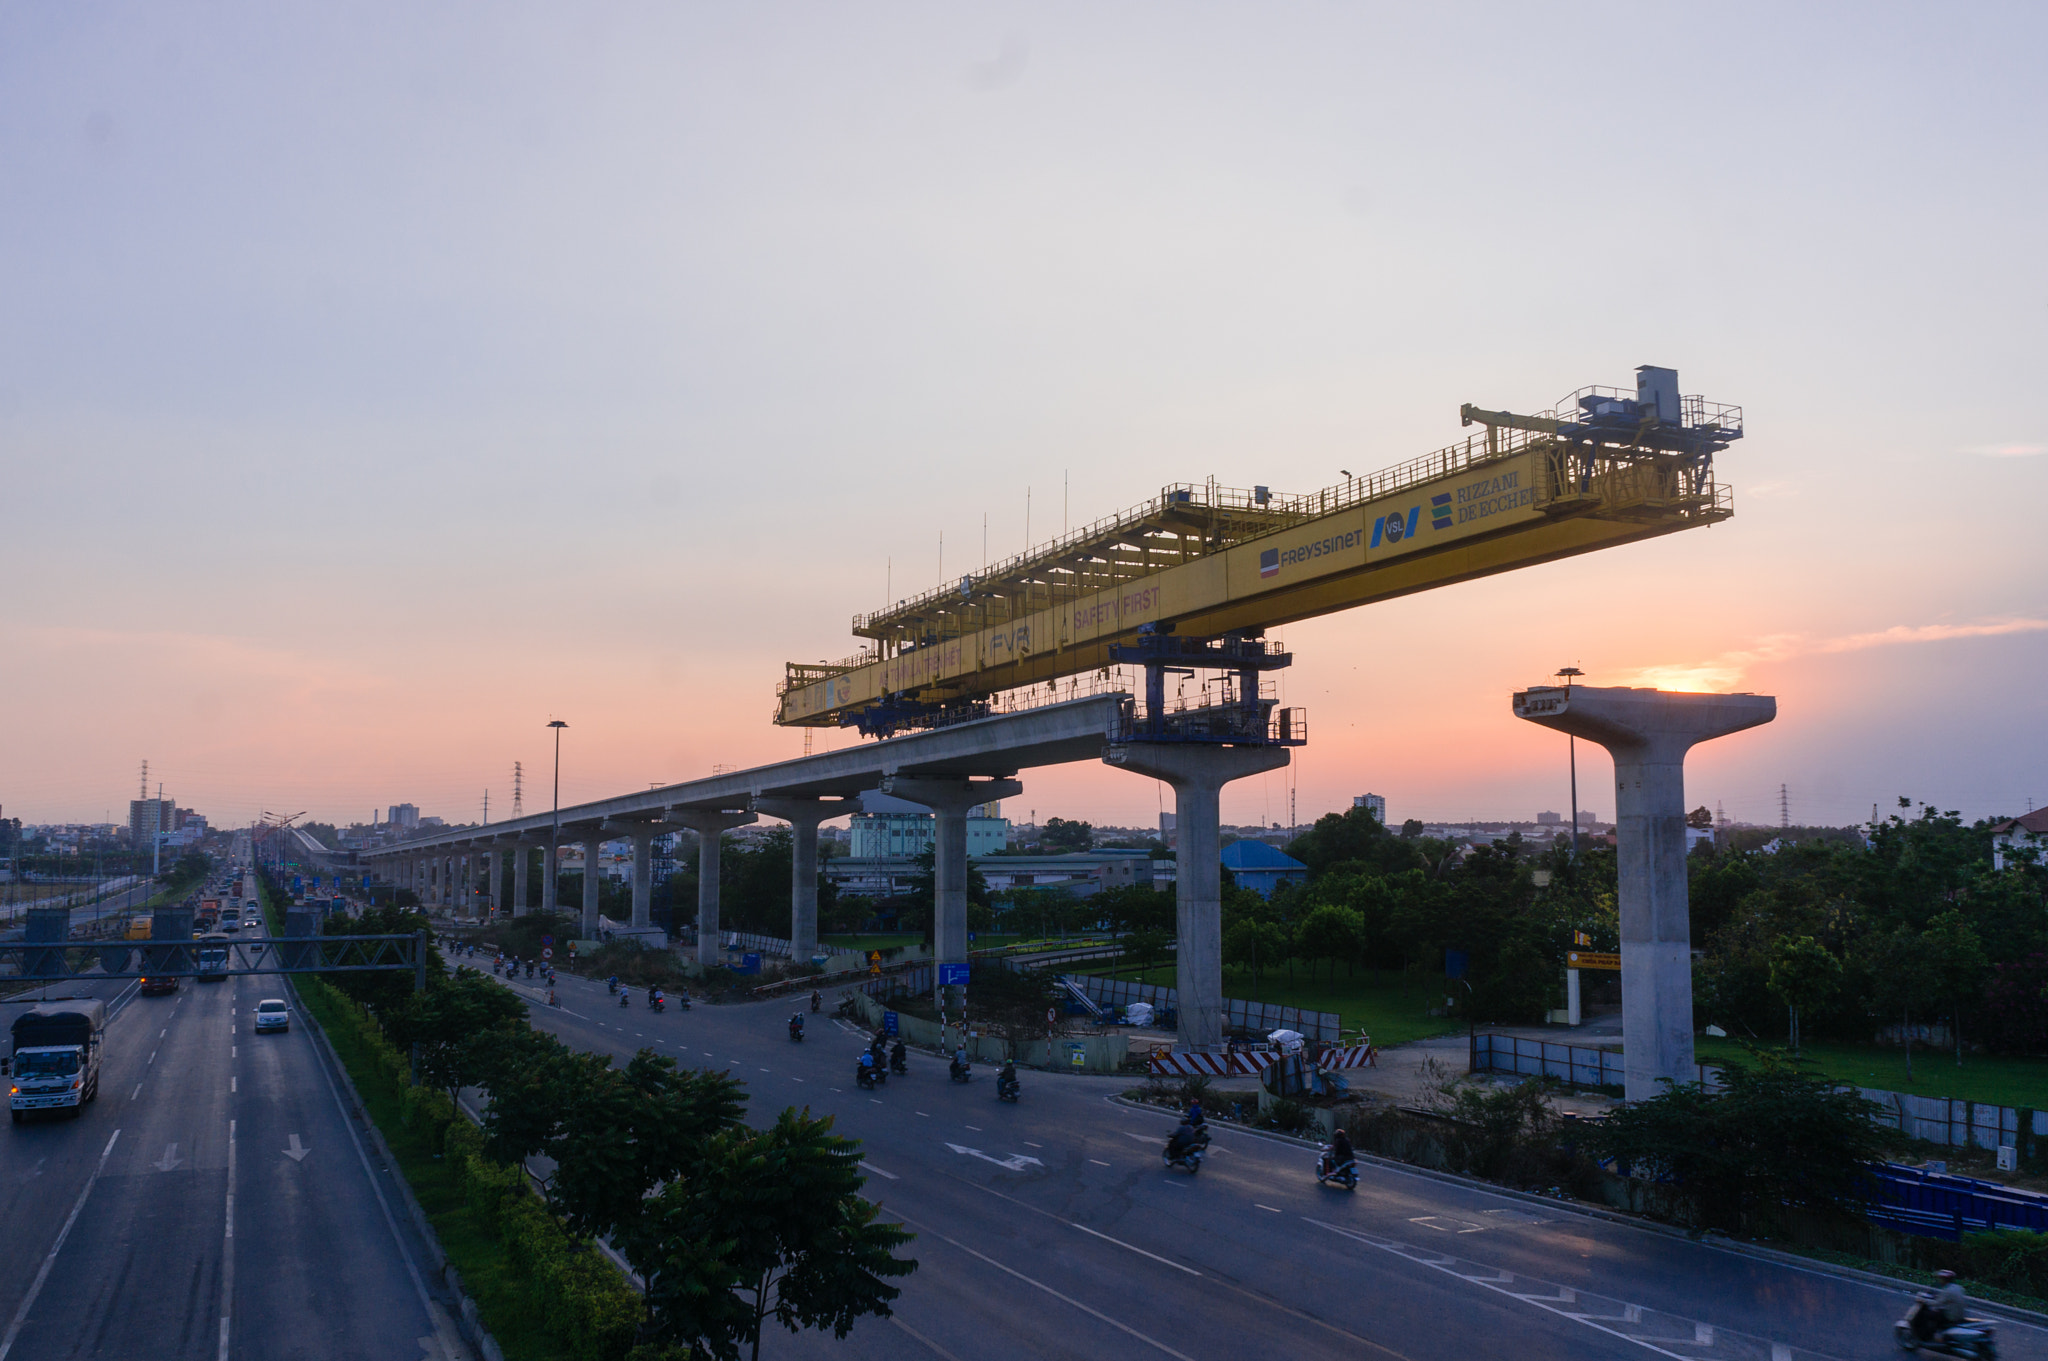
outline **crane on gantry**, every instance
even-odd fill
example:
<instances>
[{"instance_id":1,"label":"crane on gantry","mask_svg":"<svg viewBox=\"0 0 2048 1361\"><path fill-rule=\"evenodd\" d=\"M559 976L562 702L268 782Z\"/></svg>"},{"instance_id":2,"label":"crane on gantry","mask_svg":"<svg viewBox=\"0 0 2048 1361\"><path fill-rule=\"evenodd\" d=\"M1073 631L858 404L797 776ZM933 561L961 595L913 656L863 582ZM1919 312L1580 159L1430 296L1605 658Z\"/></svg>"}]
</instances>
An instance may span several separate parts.
<instances>
[{"instance_id":1,"label":"crane on gantry","mask_svg":"<svg viewBox=\"0 0 2048 1361\"><path fill-rule=\"evenodd\" d=\"M1484 430L1432 454L1301 496L1204 484L1170 484L1158 496L957 582L852 619L863 650L837 663L789 663L779 693L778 724L849 725L875 736L982 716L1003 693L1128 663L1146 667L1148 693L1139 724L1180 723L1173 740L1295 743L1300 732L1259 697L1258 675L1289 660L1262 639L1267 628L1424 590L1719 522L1733 514L1729 490L1714 479L1713 455L1743 435L1741 409L1680 393L1675 369L1643 366L1634 391L1588 386L1536 416L1461 406L1461 424ZM1161 679L1198 668L1233 672L1235 687L1214 710L1166 720Z\"/></svg>"}]
</instances>

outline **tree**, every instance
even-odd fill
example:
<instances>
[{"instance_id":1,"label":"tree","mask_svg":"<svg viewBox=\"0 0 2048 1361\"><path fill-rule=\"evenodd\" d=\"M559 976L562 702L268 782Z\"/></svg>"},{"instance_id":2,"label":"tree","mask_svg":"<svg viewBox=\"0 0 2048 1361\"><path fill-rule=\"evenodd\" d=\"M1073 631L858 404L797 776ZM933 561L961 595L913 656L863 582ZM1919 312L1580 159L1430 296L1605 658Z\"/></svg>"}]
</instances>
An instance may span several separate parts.
<instances>
[{"instance_id":1,"label":"tree","mask_svg":"<svg viewBox=\"0 0 2048 1361\"><path fill-rule=\"evenodd\" d=\"M1291 956L1291 941L1286 928L1279 923L1246 916L1238 919L1225 930L1222 942L1223 961L1233 967L1250 969L1256 986L1265 968L1277 965Z\"/></svg>"},{"instance_id":2,"label":"tree","mask_svg":"<svg viewBox=\"0 0 2048 1361\"><path fill-rule=\"evenodd\" d=\"M879 1221L879 1207L863 1199L858 1143L831 1133L832 1120L786 1109L768 1130L731 1129L710 1139L700 1160L647 1203L647 1232L626 1253L646 1281L654 1340L722 1361L735 1361L744 1353L758 1360L762 1327L772 1318L790 1331L829 1327L842 1339L863 1315L888 1316L899 1290L886 1282L913 1272L918 1263L894 1254L914 1236L896 1225Z\"/></svg>"},{"instance_id":3,"label":"tree","mask_svg":"<svg viewBox=\"0 0 2048 1361\"><path fill-rule=\"evenodd\" d=\"M645 1198L655 1187L683 1175L698 1163L710 1138L739 1124L745 1101L743 1085L725 1073L677 1068L676 1061L643 1048L623 1069L611 1069L609 1057L584 1067L554 1135L542 1150L558 1164L548 1198L574 1234L607 1236L624 1253L644 1237Z\"/></svg>"},{"instance_id":4,"label":"tree","mask_svg":"<svg viewBox=\"0 0 2048 1361\"><path fill-rule=\"evenodd\" d=\"M461 966L446 984L411 998L381 1021L391 1040L402 1048L417 1045L418 1076L422 1083L446 1089L452 1100L462 1087L480 1083L488 1051L478 1044L479 1038L508 1025L526 1029L527 1006L515 994L472 967Z\"/></svg>"},{"instance_id":5,"label":"tree","mask_svg":"<svg viewBox=\"0 0 2048 1361\"><path fill-rule=\"evenodd\" d=\"M1821 1006L1839 985L1842 969L1840 962L1810 935L1780 938L1771 955L1768 986L1773 996L1787 1007L1789 1015L1788 1033L1792 1052L1799 1053L1801 1039L1800 1016L1802 1008Z\"/></svg>"},{"instance_id":6,"label":"tree","mask_svg":"<svg viewBox=\"0 0 2048 1361\"><path fill-rule=\"evenodd\" d=\"M1358 953L1362 922L1359 914L1335 905L1326 905L1313 909L1302 921L1297 932L1296 942L1299 953L1311 962L1312 977L1314 962L1327 959L1332 965L1332 977L1336 962L1354 964Z\"/></svg>"},{"instance_id":7,"label":"tree","mask_svg":"<svg viewBox=\"0 0 2048 1361\"><path fill-rule=\"evenodd\" d=\"M1041 850L1048 854L1084 852L1092 848L1094 831L1090 823L1083 821L1072 821L1056 816L1050 819L1041 830L1039 840Z\"/></svg>"},{"instance_id":8,"label":"tree","mask_svg":"<svg viewBox=\"0 0 2048 1361\"><path fill-rule=\"evenodd\" d=\"M1628 1104L1585 1131L1586 1144L1598 1154L1670 1180L1696 1224L1736 1232L1769 1230L1787 1205L1835 1214L1861 1217L1869 1165L1881 1159L1895 1136L1873 1120L1879 1108L1851 1088L1811 1073L1796 1060L1758 1052L1755 1067L1732 1061L1722 1065L1723 1091L1711 1092L1698 1083L1674 1084L1655 1097Z\"/></svg>"},{"instance_id":9,"label":"tree","mask_svg":"<svg viewBox=\"0 0 2048 1361\"><path fill-rule=\"evenodd\" d=\"M1935 996L1939 981L1929 964L1920 934L1902 923L1885 933L1871 933L1859 947L1871 981L1873 998L1877 1005L1902 1017L1902 1036L1906 1049L1906 1074L1909 1085L1912 1081L1912 1013Z\"/></svg>"},{"instance_id":10,"label":"tree","mask_svg":"<svg viewBox=\"0 0 2048 1361\"><path fill-rule=\"evenodd\" d=\"M1951 908L1935 917L1921 934L1936 995L1949 1000L1957 1066L1962 1064L1962 1010L1965 1000L1981 993L1990 966L1975 931L1959 910Z\"/></svg>"}]
</instances>

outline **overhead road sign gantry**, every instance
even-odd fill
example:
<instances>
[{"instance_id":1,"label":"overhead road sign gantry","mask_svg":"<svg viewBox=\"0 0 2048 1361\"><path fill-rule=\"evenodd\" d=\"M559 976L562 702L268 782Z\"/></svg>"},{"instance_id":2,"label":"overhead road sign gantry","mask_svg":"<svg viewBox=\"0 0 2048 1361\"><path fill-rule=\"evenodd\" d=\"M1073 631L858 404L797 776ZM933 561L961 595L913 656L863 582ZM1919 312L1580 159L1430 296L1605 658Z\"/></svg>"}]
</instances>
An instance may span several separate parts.
<instances>
[{"instance_id":1,"label":"overhead road sign gantry","mask_svg":"<svg viewBox=\"0 0 2048 1361\"><path fill-rule=\"evenodd\" d=\"M777 723L804 726L854 724L883 733L957 706L971 711L1004 692L1111 667L1143 631L1194 638L1255 637L1264 629L1415 592L1719 522L1733 514L1729 490L1715 480L1712 456L1743 435L1742 410L1680 393L1675 370L1644 366L1634 391L1585 387L1537 416L1462 406L1461 420L1484 431L1419 459L1300 496L1207 483L1169 485L1157 497L972 575L853 619L852 630L866 646L840 662L788 663L779 693Z\"/></svg>"}]
</instances>

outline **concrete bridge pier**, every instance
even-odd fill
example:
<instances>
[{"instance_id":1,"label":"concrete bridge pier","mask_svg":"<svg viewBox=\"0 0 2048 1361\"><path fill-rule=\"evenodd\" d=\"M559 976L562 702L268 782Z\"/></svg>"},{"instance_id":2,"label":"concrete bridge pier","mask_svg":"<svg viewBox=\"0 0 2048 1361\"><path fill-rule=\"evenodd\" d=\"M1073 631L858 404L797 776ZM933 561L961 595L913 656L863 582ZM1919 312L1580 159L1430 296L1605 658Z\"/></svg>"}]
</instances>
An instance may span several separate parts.
<instances>
[{"instance_id":1,"label":"concrete bridge pier","mask_svg":"<svg viewBox=\"0 0 2048 1361\"><path fill-rule=\"evenodd\" d=\"M792 832L791 960L801 963L817 953L817 898L818 830L821 823L854 811L857 802L852 799L788 798L753 798L754 811L789 822Z\"/></svg>"},{"instance_id":2,"label":"concrete bridge pier","mask_svg":"<svg viewBox=\"0 0 2048 1361\"><path fill-rule=\"evenodd\" d=\"M668 824L659 821L641 820L610 820L604 826L605 832L614 839L628 840L632 846L631 909L630 926L637 930L651 930L652 844L655 839L673 830Z\"/></svg>"},{"instance_id":3,"label":"concrete bridge pier","mask_svg":"<svg viewBox=\"0 0 2048 1361\"><path fill-rule=\"evenodd\" d=\"M552 915L558 910L559 864L557 849L560 843L558 836L542 849L542 895L541 912Z\"/></svg>"},{"instance_id":4,"label":"concrete bridge pier","mask_svg":"<svg viewBox=\"0 0 2048 1361\"><path fill-rule=\"evenodd\" d=\"M717 809L678 808L668 810L665 820L693 830L699 836L700 860L698 882L697 961L701 967L713 967L724 962L720 942L720 860L722 836L726 830L755 822L758 816L752 811Z\"/></svg>"},{"instance_id":5,"label":"concrete bridge pier","mask_svg":"<svg viewBox=\"0 0 2048 1361\"><path fill-rule=\"evenodd\" d=\"M1688 749L1697 743L1770 722L1776 717L1776 698L1749 694L1682 693L1621 687L1539 687L1514 694L1514 712L1520 718L1600 744L1609 750L1615 765L1625 1091L1630 1102L1656 1096L1667 1082L1695 1082L1683 762Z\"/></svg>"},{"instance_id":6,"label":"concrete bridge pier","mask_svg":"<svg viewBox=\"0 0 2048 1361\"><path fill-rule=\"evenodd\" d=\"M504 858L510 853L493 842L486 844L481 854L488 887L488 902L490 913L494 916L502 915L504 908L504 893L503 880Z\"/></svg>"},{"instance_id":7,"label":"concrete bridge pier","mask_svg":"<svg viewBox=\"0 0 2048 1361\"><path fill-rule=\"evenodd\" d=\"M1190 743L1132 743L1112 748L1103 758L1108 764L1170 784L1176 794L1177 862L1177 919L1176 980L1178 1023L1177 1048L1183 1052L1211 1052L1222 1047L1224 1026L1221 973L1221 934L1220 789L1233 780L1287 766L1290 758L1287 748L1258 746L1225 747Z\"/></svg>"},{"instance_id":8,"label":"concrete bridge pier","mask_svg":"<svg viewBox=\"0 0 2048 1361\"><path fill-rule=\"evenodd\" d=\"M584 866L582 882L582 898L579 934L580 939L597 939L599 932L601 867L600 856L602 843L616 837L600 824L583 830L579 838L583 850Z\"/></svg>"},{"instance_id":9,"label":"concrete bridge pier","mask_svg":"<svg viewBox=\"0 0 2048 1361\"><path fill-rule=\"evenodd\" d=\"M969 866L966 839L966 811L981 804L1020 796L1023 785L1011 777L980 780L889 776L882 781L882 792L931 809L935 823L935 885L934 960L937 965L968 962L967 920ZM934 969L934 986L943 1006L946 995L938 982L943 970ZM959 1013L964 1016L964 996Z\"/></svg>"},{"instance_id":10,"label":"concrete bridge pier","mask_svg":"<svg viewBox=\"0 0 2048 1361\"><path fill-rule=\"evenodd\" d=\"M532 846L531 842L521 839L513 842L510 851L512 859L512 914L515 918L528 914L529 874Z\"/></svg>"}]
</instances>

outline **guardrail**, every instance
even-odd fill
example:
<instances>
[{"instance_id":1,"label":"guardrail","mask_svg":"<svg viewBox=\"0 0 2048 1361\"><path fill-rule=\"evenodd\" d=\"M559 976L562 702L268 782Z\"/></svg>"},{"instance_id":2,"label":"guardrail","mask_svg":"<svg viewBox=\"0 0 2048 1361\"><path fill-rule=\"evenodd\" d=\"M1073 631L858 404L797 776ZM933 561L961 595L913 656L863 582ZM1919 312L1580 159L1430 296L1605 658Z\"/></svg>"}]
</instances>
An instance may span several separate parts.
<instances>
[{"instance_id":1,"label":"guardrail","mask_svg":"<svg viewBox=\"0 0 2048 1361\"><path fill-rule=\"evenodd\" d=\"M2015 1227L2048 1234L2048 1196L1986 1181L1890 1164L1873 1170L1877 1184L1867 1210L1871 1219L1915 1235L1956 1241L1965 1233Z\"/></svg>"}]
</instances>

